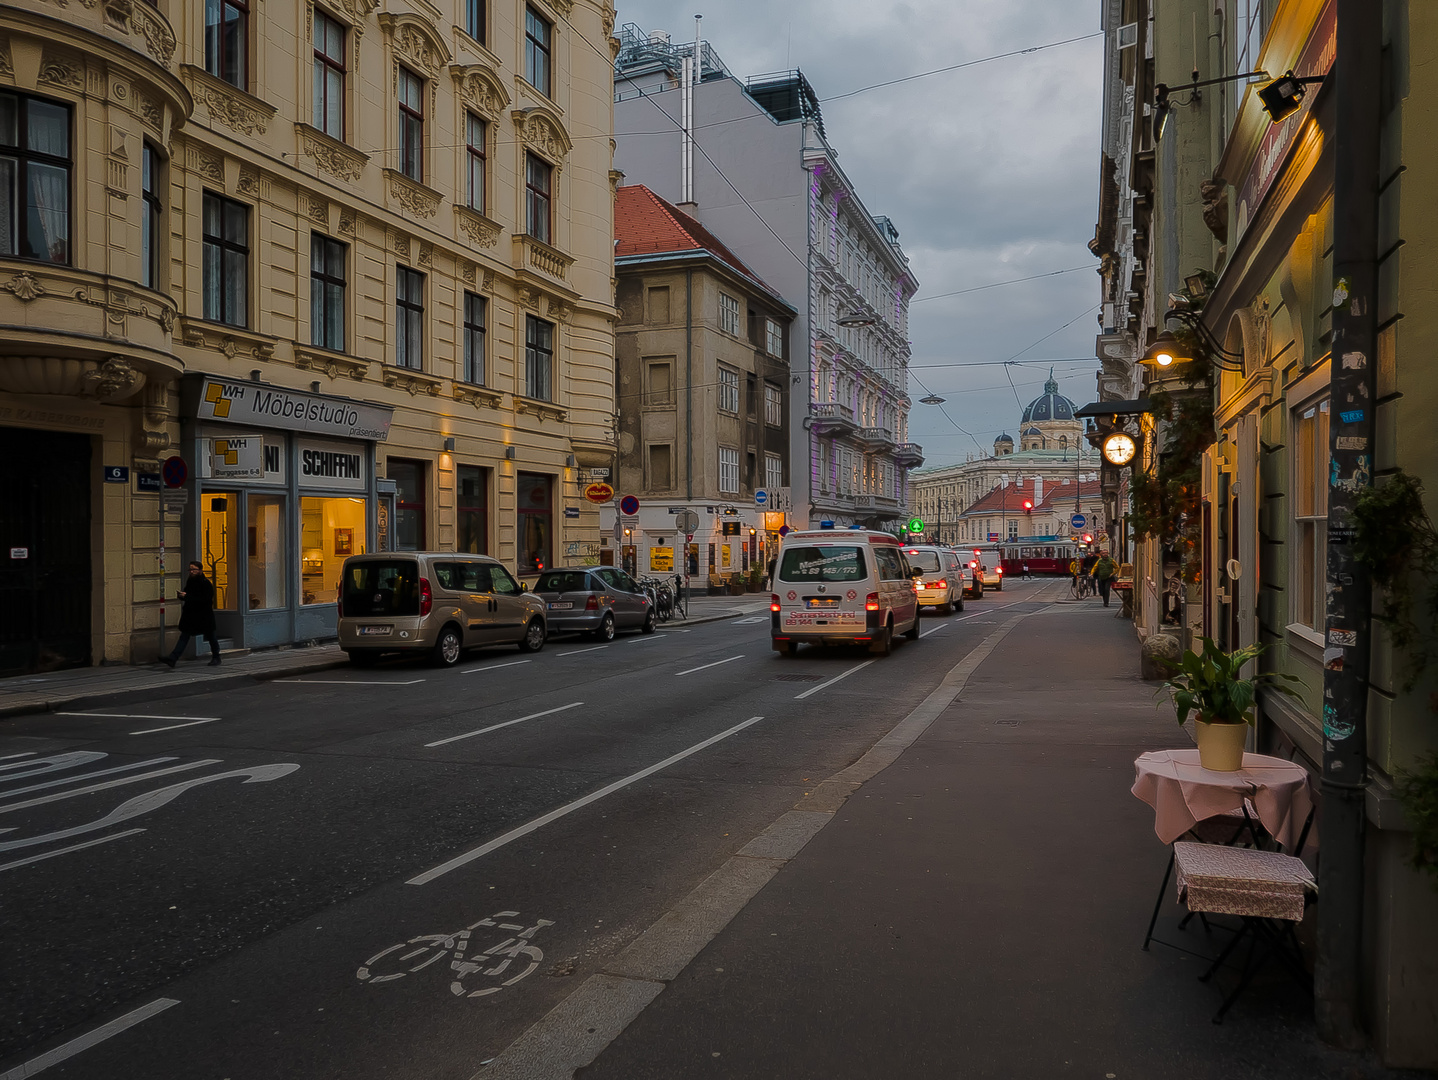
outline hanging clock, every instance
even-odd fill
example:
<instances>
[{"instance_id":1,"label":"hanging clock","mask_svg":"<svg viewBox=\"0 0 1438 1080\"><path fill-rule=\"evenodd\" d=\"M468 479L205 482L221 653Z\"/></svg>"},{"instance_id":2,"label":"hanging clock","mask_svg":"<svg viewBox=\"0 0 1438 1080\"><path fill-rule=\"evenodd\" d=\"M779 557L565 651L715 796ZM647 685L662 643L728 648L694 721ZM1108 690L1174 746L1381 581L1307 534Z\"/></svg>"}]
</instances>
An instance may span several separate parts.
<instances>
[{"instance_id":1,"label":"hanging clock","mask_svg":"<svg viewBox=\"0 0 1438 1080\"><path fill-rule=\"evenodd\" d=\"M1126 465L1134 458L1137 448L1133 437L1123 432L1115 432L1105 439L1102 446L1102 453L1105 460L1116 466Z\"/></svg>"}]
</instances>

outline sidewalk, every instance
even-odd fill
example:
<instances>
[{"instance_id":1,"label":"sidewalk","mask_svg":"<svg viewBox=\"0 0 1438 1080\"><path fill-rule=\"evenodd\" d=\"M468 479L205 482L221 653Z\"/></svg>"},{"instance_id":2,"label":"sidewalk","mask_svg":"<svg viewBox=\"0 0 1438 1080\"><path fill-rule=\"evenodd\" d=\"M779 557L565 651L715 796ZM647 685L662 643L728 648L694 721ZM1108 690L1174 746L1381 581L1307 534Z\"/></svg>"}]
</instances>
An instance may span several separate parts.
<instances>
[{"instance_id":1,"label":"sidewalk","mask_svg":"<svg viewBox=\"0 0 1438 1080\"><path fill-rule=\"evenodd\" d=\"M0 717L120 703L127 701L200 693L237 680L281 678L347 664L347 658L335 642L308 647L263 650L226 657L219 668L209 668L207 652L200 660L184 660L174 672L157 663L91 667L0 680ZM769 596L756 594L739 597L696 597L690 602L690 618L672 620L666 627L676 629L720 620L767 613Z\"/></svg>"},{"instance_id":2,"label":"sidewalk","mask_svg":"<svg viewBox=\"0 0 1438 1080\"><path fill-rule=\"evenodd\" d=\"M953 703L888 767L855 791L820 830L591 1064L576 1074L586 1080L711 1077L727 1080L887 1080L891 1078L1175 1080L1365 1080L1397 1076L1365 1058L1329 1051L1314 1036L1311 998L1271 969L1258 979L1219 1027L1210 1022L1220 991L1196 980L1203 961L1170 947L1139 948L1168 854L1154 835L1152 811L1129 793L1137 754L1187 742L1168 710L1155 707L1154 687L1140 682L1132 625L1096 603L1054 605L1017 622ZM1179 907L1169 900L1158 923L1157 937L1209 956L1218 951L1199 926L1178 930Z\"/></svg>"}]
</instances>

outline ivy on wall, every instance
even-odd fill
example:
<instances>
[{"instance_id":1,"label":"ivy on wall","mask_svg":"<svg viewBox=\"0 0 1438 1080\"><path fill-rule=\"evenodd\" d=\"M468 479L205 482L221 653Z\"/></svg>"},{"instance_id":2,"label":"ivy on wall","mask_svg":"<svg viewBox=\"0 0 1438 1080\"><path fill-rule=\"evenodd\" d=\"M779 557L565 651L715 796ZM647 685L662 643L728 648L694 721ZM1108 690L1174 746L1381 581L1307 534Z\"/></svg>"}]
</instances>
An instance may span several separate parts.
<instances>
[{"instance_id":1,"label":"ivy on wall","mask_svg":"<svg viewBox=\"0 0 1438 1080\"><path fill-rule=\"evenodd\" d=\"M1151 396L1154 418L1164 423L1165 443L1152 474L1135 469L1131 479L1131 510L1127 518L1135 536L1153 539L1178 554L1184 581L1197 582L1203 573L1201 536L1202 464L1204 453L1215 440L1212 397L1206 385L1176 400L1173 394L1162 390Z\"/></svg>"}]
</instances>

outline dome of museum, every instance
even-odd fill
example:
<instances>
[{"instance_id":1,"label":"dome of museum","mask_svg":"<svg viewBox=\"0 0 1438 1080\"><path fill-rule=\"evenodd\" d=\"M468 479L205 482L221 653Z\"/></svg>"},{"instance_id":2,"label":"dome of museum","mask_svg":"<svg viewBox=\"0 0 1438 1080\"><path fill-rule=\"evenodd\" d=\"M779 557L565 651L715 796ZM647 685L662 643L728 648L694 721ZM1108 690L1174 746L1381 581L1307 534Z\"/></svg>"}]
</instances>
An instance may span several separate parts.
<instances>
[{"instance_id":1,"label":"dome of museum","mask_svg":"<svg viewBox=\"0 0 1438 1080\"><path fill-rule=\"evenodd\" d=\"M1028 404L1023 413L1022 423L1049 421L1074 421L1075 405L1071 400L1061 395L1051 369L1050 376L1044 386L1043 394Z\"/></svg>"}]
</instances>

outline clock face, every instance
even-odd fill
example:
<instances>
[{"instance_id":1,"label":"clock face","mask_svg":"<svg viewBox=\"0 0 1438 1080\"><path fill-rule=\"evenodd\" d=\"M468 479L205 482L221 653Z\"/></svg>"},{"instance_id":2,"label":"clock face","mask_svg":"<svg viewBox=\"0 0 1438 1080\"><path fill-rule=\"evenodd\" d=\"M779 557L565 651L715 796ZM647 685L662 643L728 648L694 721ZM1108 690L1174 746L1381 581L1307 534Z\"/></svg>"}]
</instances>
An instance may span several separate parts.
<instances>
[{"instance_id":1,"label":"clock face","mask_svg":"<svg viewBox=\"0 0 1438 1080\"><path fill-rule=\"evenodd\" d=\"M1132 437L1121 432L1112 434L1104 441L1102 453L1106 460L1115 465L1126 465L1134 458L1136 451L1136 445Z\"/></svg>"}]
</instances>

